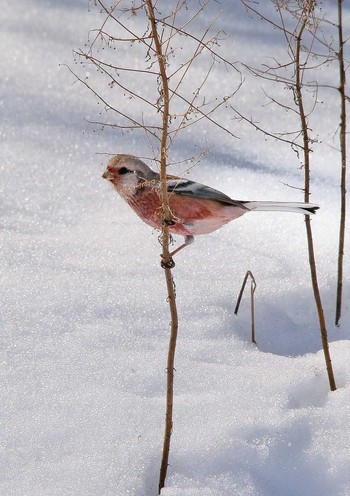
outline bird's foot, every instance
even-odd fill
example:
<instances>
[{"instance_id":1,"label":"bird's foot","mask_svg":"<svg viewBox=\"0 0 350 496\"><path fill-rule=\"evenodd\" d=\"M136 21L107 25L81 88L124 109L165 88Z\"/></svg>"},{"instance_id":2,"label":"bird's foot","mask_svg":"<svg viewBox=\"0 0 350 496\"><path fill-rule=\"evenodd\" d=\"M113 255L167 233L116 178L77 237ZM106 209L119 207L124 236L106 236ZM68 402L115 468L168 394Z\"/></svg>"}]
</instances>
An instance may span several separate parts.
<instances>
[{"instance_id":1,"label":"bird's foot","mask_svg":"<svg viewBox=\"0 0 350 496\"><path fill-rule=\"evenodd\" d=\"M174 220L170 219L164 219L163 222L164 225L167 226L173 226L177 223Z\"/></svg>"},{"instance_id":2,"label":"bird's foot","mask_svg":"<svg viewBox=\"0 0 350 496\"><path fill-rule=\"evenodd\" d=\"M162 258L160 263L162 268L165 269L171 269L175 267L175 263L172 257L171 257L167 260L169 261L166 261Z\"/></svg>"}]
</instances>

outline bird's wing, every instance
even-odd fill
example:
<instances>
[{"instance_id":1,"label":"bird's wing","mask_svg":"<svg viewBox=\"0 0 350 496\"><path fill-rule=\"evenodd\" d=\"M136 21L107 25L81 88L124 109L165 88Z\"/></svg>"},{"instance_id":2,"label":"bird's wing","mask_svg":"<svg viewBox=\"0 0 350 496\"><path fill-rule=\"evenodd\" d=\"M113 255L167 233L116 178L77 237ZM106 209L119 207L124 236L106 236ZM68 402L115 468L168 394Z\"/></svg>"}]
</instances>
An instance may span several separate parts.
<instances>
[{"instance_id":1,"label":"bird's wing","mask_svg":"<svg viewBox=\"0 0 350 496\"><path fill-rule=\"evenodd\" d=\"M232 199L228 196L221 192L205 185L196 182L181 178L177 178L168 180L167 185L167 189L169 193L174 193L178 195L188 196L194 198L211 200L226 204L237 206L246 209L241 201L237 201Z\"/></svg>"}]
</instances>

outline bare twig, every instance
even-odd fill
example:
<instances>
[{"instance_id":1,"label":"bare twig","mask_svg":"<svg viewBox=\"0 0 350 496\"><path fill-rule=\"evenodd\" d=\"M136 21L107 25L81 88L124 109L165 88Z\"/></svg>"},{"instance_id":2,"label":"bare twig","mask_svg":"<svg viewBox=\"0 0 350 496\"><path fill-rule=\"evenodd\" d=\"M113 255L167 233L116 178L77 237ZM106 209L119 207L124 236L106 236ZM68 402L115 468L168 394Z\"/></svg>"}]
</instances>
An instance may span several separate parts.
<instances>
[{"instance_id":1,"label":"bare twig","mask_svg":"<svg viewBox=\"0 0 350 496\"><path fill-rule=\"evenodd\" d=\"M282 142L289 144L293 147L297 148L302 149L302 145L298 144L295 140L290 140L284 137L287 133L280 133L268 131L264 128L256 123L252 118L247 117L231 105L230 104L231 109L238 115L240 119L244 121L249 123L250 125L254 127L254 129L264 134L265 135Z\"/></svg>"}]
</instances>

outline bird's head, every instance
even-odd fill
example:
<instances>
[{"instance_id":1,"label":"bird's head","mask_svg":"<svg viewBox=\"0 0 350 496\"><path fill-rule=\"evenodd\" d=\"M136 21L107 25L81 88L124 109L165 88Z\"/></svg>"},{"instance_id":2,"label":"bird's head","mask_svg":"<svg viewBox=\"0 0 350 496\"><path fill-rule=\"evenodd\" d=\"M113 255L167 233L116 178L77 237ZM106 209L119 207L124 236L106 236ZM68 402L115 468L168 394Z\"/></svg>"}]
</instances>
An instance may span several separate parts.
<instances>
[{"instance_id":1,"label":"bird's head","mask_svg":"<svg viewBox=\"0 0 350 496\"><path fill-rule=\"evenodd\" d=\"M136 157L124 154L118 154L110 159L106 169L102 176L105 179L111 182L117 191L123 196L128 196L132 195L140 184L145 181L150 181L158 178L158 174L150 169L145 163Z\"/></svg>"}]
</instances>

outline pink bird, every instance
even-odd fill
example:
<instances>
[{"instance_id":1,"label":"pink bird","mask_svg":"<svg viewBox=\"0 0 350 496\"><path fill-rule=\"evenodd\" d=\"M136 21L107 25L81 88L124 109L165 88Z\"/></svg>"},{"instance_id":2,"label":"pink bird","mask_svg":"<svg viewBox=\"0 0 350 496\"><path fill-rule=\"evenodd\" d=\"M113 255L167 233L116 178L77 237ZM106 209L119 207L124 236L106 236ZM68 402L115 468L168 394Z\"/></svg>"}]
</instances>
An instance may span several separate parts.
<instances>
[{"instance_id":1,"label":"pink bird","mask_svg":"<svg viewBox=\"0 0 350 496\"><path fill-rule=\"evenodd\" d=\"M194 241L194 236L211 233L229 222L238 218L244 214L253 211L280 211L301 213L307 215L314 214L319 207L313 204L297 202L241 201L232 199L223 193L210 187L184 178L173 176L167 176L167 190L169 194L169 204L172 215L172 221L169 227L169 233L183 235L185 239L184 243L172 252L171 257ZM142 161L134 156L119 153L110 160L102 177L110 181L116 190L144 222L156 229L161 229L162 206L159 194L160 182L160 175L151 169Z\"/></svg>"}]
</instances>

